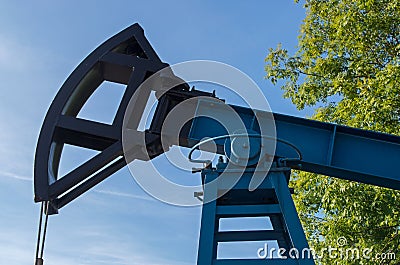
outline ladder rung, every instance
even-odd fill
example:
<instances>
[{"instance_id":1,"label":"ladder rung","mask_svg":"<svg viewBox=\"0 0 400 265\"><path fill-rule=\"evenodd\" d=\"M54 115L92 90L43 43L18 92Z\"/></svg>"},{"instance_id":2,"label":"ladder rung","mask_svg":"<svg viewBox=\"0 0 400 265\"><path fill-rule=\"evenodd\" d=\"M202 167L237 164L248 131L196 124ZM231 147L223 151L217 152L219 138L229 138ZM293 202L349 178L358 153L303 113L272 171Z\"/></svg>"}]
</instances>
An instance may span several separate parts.
<instances>
[{"instance_id":1,"label":"ladder rung","mask_svg":"<svg viewBox=\"0 0 400 265\"><path fill-rule=\"evenodd\" d=\"M282 213L278 204L264 204L262 205L229 205L217 206L216 211L216 215L220 217L248 217L263 216L267 216L270 214L277 214Z\"/></svg>"},{"instance_id":2,"label":"ladder rung","mask_svg":"<svg viewBox=\"0 0 400 265\"><path fill-rule=\"evenodd\" d=\"M252 241L273 240L278 240L282 239L283 235L283 231L267 230L255 230L251 231L225 231L216 233L215 237L215 241L220 242L242 241Z\"/></svg>"}]
</instances>

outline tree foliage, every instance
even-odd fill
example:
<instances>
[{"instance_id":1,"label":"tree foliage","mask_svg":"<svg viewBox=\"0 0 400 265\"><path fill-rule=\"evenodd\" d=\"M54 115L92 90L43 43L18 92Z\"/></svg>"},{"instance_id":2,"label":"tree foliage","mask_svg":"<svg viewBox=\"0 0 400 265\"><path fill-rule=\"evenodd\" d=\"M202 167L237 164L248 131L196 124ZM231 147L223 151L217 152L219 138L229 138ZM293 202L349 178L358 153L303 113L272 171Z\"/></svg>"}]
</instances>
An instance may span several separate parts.
<instances>
[{"instance_id":1,"label":"tree foliage","mask_svg":"<svg viewBox=\"0 0 400 265\"><path fill-rule=\"evenodd\" d=\"M317 107L312 119L332 122L365 129L400 135L400 1L378 0L305 0L306 15L300 31L296 54L289 55L288 51L280 46L270 50L266 58L266 77L276 84L280 84L286 98L290 98L299 110L309 106ZM399 264L400 258L400 192L368 185L302 172L295 172L293 182L296 193L294 198L302 222L311 245L318 250L331 246L336 247L339 236L347 239L347 247L373 248L371 259L357 259L338 257L334 259L325 256L319 260L322 264ZM374 254L391 252L396 254L396 260L379 260ZM399 165L381 165L385 167L396 167ZM367 163L374 163L373 159Z\"/></svg>"}]
</instances>

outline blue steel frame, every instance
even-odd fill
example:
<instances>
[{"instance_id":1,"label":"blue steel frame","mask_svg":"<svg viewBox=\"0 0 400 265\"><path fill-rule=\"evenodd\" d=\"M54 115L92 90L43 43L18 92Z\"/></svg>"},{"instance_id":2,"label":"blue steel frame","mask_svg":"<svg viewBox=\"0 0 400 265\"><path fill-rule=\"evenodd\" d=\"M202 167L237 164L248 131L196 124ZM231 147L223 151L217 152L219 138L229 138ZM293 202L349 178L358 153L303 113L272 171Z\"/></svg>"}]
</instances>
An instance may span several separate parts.
<instances>
[{"instance_id":1,"label":"blue steel frame","mask_svg":"<svg viewBox=\"0 0 400 265\"><path fill-rule=\"evenodd\" d=\"M168 65L162 62L144 35L144 31L138 24L134 24L107 40L88 56L74 71L61 88L50 107L43 124L38 141L35 157L34 176L35 202L49 201L53 213L78 197L126 165L122 150L121 137L122 118L130 98L139 86L147 77ZM397 168L400 158L400 137L305 119L278 114L274 114L277 137L290 142L298 147L303 154L302 170L375 185L400 190L400 175ZM77 114L88 99L104 80L128 85L112 125L77 118ZM164 152L160 142L160 131L165 118L174 106L187 99L198 96L216 97L214 94L196 90L189 90L188 84L183 86L160 98L149 130L146 131L146 147L151 159ZM215 137L226 133L221 125L211 119L197 118L181 131L179 146L191 147L205 137ZM64 144L68 144L101 151L101 153L61 178L57 174L60 159ZM254 111L248 108L232 106L250 130L259 131L257 122L254 122ZM283 157L293 157L292 150L278 143L276 155ZM139 115L143 110L150 90L143 95L142 105L134 107ZM287 166L297 168L298 164L288 162ZM208 110L212 114L219 110L215 107ZM223 148L219 148L217 152L223 152Z\"/></svg>"},{"instance_id":2,"label":"blue steel frame","mask_svg":"<svg viewBox=\"0 0 400 265\"><path fill-rule=\"evenodd\" d=\"M219 163L216 168L207 168L202 171L202 178L206 184L217 180L215 185L205 185L204 194L204 200L209 202L203 204L197 265L226 265L287 264L310 265L315 264L309 251L309 247L288 187L288 177L291 168L282 167L280 168L274 167L269 171L265 171L266 176L258 188L253 192L248 191L249 182L253 175L254 168L246 168L239 180L228 193L216 200L211 200L226 189L226 185L230 185L229 179L235 174L235 170L225 169L226 163ZM277 240L280 248L286 248L286 259L272 258L264 259L217 259L218 243L223 242L265 241L268 240ZM219 231L219 222L221 218L252 217L266 216L270 217L279 215L283 218L283 227L273 227L273 230L243 231ZM292 259L287 253L293 248L297 249L300 255L298 259ZM265 200L266 194L270 196L269 200ZM307 253L303 258L302 253Z\"/></svg>"},{"instance_id":3,"label":"blue steel frame","mask_svg":"<svg viewBox=\"0 0 400 265\"><path fill-rule=\"evenodd\" d=\"M143 30L138 24L134 24L103 43L80 64L63 85L50 107L41 130L35 156L34 183L36 202L46 201L50 203L50 214L57 213L58 209L69 203L126 165L126 160L122 157L121 132L122 120L130 98L139 86L148 76L169 65L162 62L145 37ZM277 138L291 143L301 150L303 157L300 168L297 162L286 161L285 166L302 170L374 185L400 190L400 175L397 168L400 161L400 137L305 119L278 114L274 114ZM77 118L80 109L103 81L107 81L125 84L127 88L112 125ZM160 98L150 129L146 131L146 149L152 159L164 152L160 142L160 130L166 116L177 104L191 97L202 96L216 97L213 93L189 90L189 85L185 84L166 95ZM205 118L196 118L181 131L179 146L191 147L205 137L213 137L227 134L224 129L218 122ZM100 151L99 154L60 179L57 173L64 143ZM291 208L284 216L290 219L295 217L287 185L281 177L277 177L272 183L282 197L280 203L286 205L280 211ZM254 109L232 106L250 130L259 132L258 124L255 120ZM293 150L278 143L276 157L293 157ZM142 94L143 102L134 108L136 112L142 113L150 91ZM294 237L301 237L302 229L297 228L289 234ZM205 211L215 209L215 204L205 204ZM215 106L208 110L212 118L214 112L221 111ZM215 227L208 227L203 225L202 232L207 233ZM201 249L207 248L207 244L201 242ZM212 217L206 216L205 222ZM218 264L226 264L222 261Z\"/></svg>"},{"instance_id":4,"label":"blue steel frame","mask_svg":"<svg viewBox=\"0 0 400 265\"><path fill-rule=\"evenodd\" d=\"M287 162L287 166L301 170L383 187L400 190L400 174L397 167L400 161L400 137L398 136L352 128L344 126L273 113L276 129L276 137L292 144L300 150L303 156L300 169L297 160L293 163ZM226 129L218 122L210 118L200 117L193 121L189 137L193 143L197 142L206 137L212 138L227 134ZM230 105L240 117L247 129L260 132L259 126L255 117L254 110L248 108ZM211 117L217 112L227 111L226 107L218 107L218 104L209 105L199 102L202 114ZM277 142L275 156L287 158L297 156L287 145ZM233 117L227 113L225 117ZM262 117L267 115L259 115Z\"/></svg>"}]
</instances>

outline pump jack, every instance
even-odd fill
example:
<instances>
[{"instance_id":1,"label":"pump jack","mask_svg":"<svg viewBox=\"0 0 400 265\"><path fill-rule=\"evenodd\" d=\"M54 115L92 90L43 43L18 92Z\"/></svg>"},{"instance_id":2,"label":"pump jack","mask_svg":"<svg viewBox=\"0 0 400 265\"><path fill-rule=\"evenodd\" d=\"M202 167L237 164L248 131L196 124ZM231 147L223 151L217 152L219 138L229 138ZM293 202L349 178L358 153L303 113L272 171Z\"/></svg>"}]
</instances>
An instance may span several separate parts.
<instances>
[{"instance_id":1,"label":"pump jack","mask_svg":"<svg viewBox=\"0 0 400 265\"><path fill-rule=\"evenodd\" d=\"M291 197L288 185L291 168L388 188L400 190L400 176L396 167L400 160L400 137L396 136L273 113L276 130L276 139L284 145L277 145L269 170L256 169L254 157L260 160L261 147L259 139L263 137L260 133L260 123L254 122L256 114L252 109L231 105L246 126L251 156L242 150L244 146L235 144L242 135L228 135L230 141L218 145L217 152L226 156L227 160L221 159L215 167L209 165L200 171L204 185L226 173L225 179L234 174L236 169L242 169L241 176L226 194L215 200L203 204L198 259L198 265L220 264L315 264L312 258L271 259L267 260L247 259L218 259L216 255L219 242L276 240L280 247L302 249L308 245ZM42 202L41 219L45 216L44 234L39 229L36 264L43 264L43 250L48 216L56 213L63 207L126 165L122 144L122 129L124 117L129 101L138 88L147 78L169 65L162 62L145 37L143 30L137 23L112 37L97 48L75 69L62 86L52 103L45 118L39 137L35 156L34 175L35 202ZM145 131L145 149L150 160L165 152L161 144L161 128L166 117L176 105L188 99L205 98L216 98L213 93L190 89L187 83L183 83L160 96L150 128ZM104 80L126 85L126 90L112 124L105 124L76 117L84 104ZM179 141L174 144L184 147L195 148L206 137L213 139L226 135L224 127L213 119L200 117L192 120L180 132ZM96 150L101 152L63 177L57 176L60 159L64 144ZM274 229L266 231L219 231L219 219L224 218L268 216ZM224 187L226 181L221 181L214 188L204 189L204 199L215 197ZM145 91L133 111L140 117L144 110L150 91ZM257 189L253 191L248 190L250 179L255 173L265 175ZM204 108L212 116L218 106L213 105ZM296 159L287 159L293 156L293 148L301 155ZM245 164L238 162L242 156L247 159ZM139 155L131 159L143 159ZM153 87L156 92L163 88ZM40 240L42 244L39 252Z\"/></svg>"}]
</instances>

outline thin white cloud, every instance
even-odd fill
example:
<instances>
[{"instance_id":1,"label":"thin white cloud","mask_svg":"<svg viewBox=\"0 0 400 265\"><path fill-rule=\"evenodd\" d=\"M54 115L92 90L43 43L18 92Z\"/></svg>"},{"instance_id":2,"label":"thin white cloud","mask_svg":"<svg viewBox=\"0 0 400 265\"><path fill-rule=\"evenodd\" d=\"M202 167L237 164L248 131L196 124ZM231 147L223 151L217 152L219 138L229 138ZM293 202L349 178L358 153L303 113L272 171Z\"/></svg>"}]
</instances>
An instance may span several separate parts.
<instances>
[{"instance_id":1,"label":"thin white cloud","mask_svg":"<svg viewBox=\"0 0 400 265\"><path fill-rule=\"evenodd\" d=\"M24 181L28 181L32 182L33 178L31 177L27 177L29 176L22 175L15 173L3 171L0 171L0 176L3 176L15 179Z\"/></svg>"},{"instance_id":2,"label":"thin white cloud","mask_svg":"<svg viewBox=\"0 0 400 265\"><path fill-rule=\"evenodd\" d=\"M156 200L148 196L137 195L129 193L122 192L109 190L99 189L95 189L94 191L98 193L110 195L115 196L124 197L128 198L144 200L149 201L154 201Z\"/></svg>"},{"instance_id":3,"label":"thin white cloud","mask_svg":"<svg viewBox=\"0 0 400 265\"><path fill-rule=\"evenodd\" d=\"M130 265L139 265L143 264L156 265L170 264L181 265L190 265L186 262L181 262L174 260L166 259L159 256L156 249L148 249L152 252L147 252L147 250L140 252L137 250L139 247L136 242L133 244L131 243L118 241L114 238L112 236L104 235L104 240L95 244L91 244L91 247L87 248L84 257L82 256L79 258L81 263L83 260L83 264L101 264Z\"/></svg>"},{"instance_id":4,"label":"thin white cloud","mask_svg":"<svg viewBox=\"0 0 400 265\"><path fill-rule=\"evenodd\" d=\"M4 36L0 36L0 68L8 69L9 70L20 71L27 70L37 63L34 58L34 54L35 54L33 50L30 46L22 44L16 40L12 39L12 37L2 35Z\"/></svg>"},{"instance_id":5,"label":"thin white cloud","mask_svg":"<svg viewBox=\"0 0 400 265\"><path fill-rule=\"evenodd\" d=\"M69 264L86 265L99 265L103 264L116 265L143 265L141 264L156 265L172 264L177 265L190 265L191 263L179 261L173 259L160 256L157 252L157 248L148 248L142 245L141 241L130 241L123 237L110 233L109 227L101 227L102 233L90 236L85 235L84 240L75 240L74 244L68 244L72 241L65 242L69 239L57 240L61 237L53 234L58 231L52 230L46 243L44 254L44 258L45 264L50 264L65 265ZM14 265L25 264L33 264L35 252L36 233L31 226L24 228L30 231L27 233L21 231L21 226L0 230L0 264ZM70 233L74 234L74 230Z\"/></svg>"}]
</instances>

